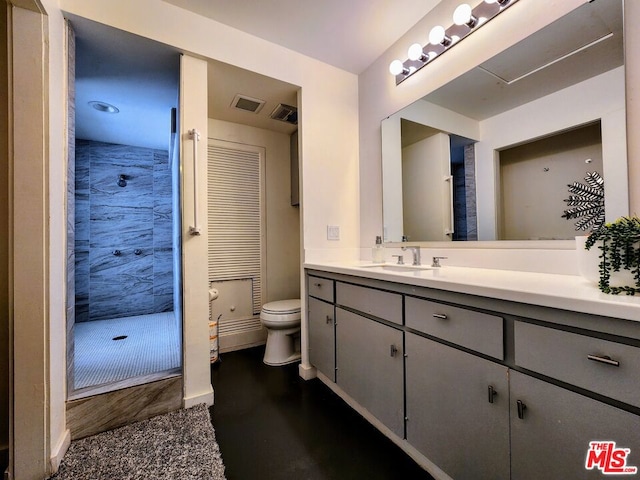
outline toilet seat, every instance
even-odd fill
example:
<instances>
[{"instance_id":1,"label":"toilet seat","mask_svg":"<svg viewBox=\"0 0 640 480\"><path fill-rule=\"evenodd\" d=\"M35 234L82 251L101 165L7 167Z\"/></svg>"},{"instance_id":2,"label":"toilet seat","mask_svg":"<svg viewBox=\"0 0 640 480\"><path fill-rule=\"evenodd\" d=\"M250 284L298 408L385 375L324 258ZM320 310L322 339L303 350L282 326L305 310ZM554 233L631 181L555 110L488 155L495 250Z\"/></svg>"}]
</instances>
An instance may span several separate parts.
<instances>
[{"instance_id":1,"label":"toilet seat","mask_svg":"<svg viewBox=\"0 0 640 480\"><path fill-rule=\"evenodd\" d=\"M300 313L301 309L301 303L300 299L290 299L288 300L281 300L268 303L262 306L262 310L264 313L278 315L288 315L293 314Z\"/></svg>"}]
</instances>

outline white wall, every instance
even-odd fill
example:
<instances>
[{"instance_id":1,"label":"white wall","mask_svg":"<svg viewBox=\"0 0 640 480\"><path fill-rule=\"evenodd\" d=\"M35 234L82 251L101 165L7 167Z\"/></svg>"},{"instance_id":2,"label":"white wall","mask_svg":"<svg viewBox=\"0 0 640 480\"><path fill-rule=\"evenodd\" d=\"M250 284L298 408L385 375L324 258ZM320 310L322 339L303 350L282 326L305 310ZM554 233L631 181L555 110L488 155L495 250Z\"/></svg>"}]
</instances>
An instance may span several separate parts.
<instances>
[{"instance_id":1,"label":"white wall","mask_svg":"<svg viewBox=\"0 0 640 480\"><path fill-rule=\"evenodd\" d=\"M0 350L1 354L0 359L0 465L3 460L2 451L8 450L9 444L9 240L8 235L0 235ZM9 171L8 154L8 113L9 103L6 95L0 95L0 102L0 160L0 227L4 231L8 231L9 219ZM0 91L7 93L8 89L7 8L0 12L0 38L2 46L0 52Z\"/></svg>"},{"instance_id":2,"label":"white wall","mask_svg":"<svg viewBox=\"0 0 640 480\"><path fill-rule=\"evenodd\" d=\"M339 250L352 249L359 244L358 155L357 124L358 120L358 89L356 76L300 54L158 0L91 0L60 0L61 8L71 13L174 46L197 55L221 61L302 87L299 103L303 193L303 243L305 251L324 250L340 255ZM326 224L341 225L341 240L337 242L326 240Z\"/></svg>"},{"instance_id":3,"label":"white wall","mask_svg":"<svg viewBox=\"0 0 640 480\"><path fill-rule=\"evenodd\" d=\"M209 314L207 262L202 260L207 256L208 243L207 220L207 138L208 132L206 103L201 99L207 95L207 66L206 61L184 54L181 59L180 102L180 133L182 180L182 273L183 295L183 361L182 365L183 383L183 406L187 408L199 403L213 404L213 393L210 377L209 354L209 333L208 322ZM200 135L197 144L197 152L194 151L195 136L189 135L189 130L196 130ZM201 233L197 235L191 235L191 227L199 228ZM197 181L197 198L194 198L194 186ZM193 155L197 153L197 163Z\"/></svg>"},{"instance_id":4,"label":"white wall","mask_svg":"<svg viewBox=\"0 0 640 480\"><path fill-rule=\"evenodd\" d=\"M636 132L640 130L640 55L636 52L640 51L640 31L637 27L637 23L640 18L640 1L626 0L624 6L625 54L625 71L626 101L627 108L626 113L626 127L628 132ZM629 210L631 214L640 215L640 135L628 135L627 140L630 205Z\"/></svg>"},{"instance_id":5,"label":"white wall","mask_svg":"<svg viewBox=\"0 0 640 480\"><path fill-rule=\"evenodd\" d=\"M209 118L209 137L221 140L243 144L264 147L266 152L265 163L266 243L266 271L264 301L266 302L290 298L300 298L300 227L299 208L290 205L290 135Z\"/></svg>"},{"instance_id":6,"label":"white wall","mask_svg":"<svg viewBox=\"0 0 640 480\"><path fill-rule=\"evenodd\" d=\"M19 384L31 375L44 375L46 380L31 402L26 402L14 413L16 418L36 418L44 413L47 417L41 439L21 434L16 444L23 462L53 455L55 464L65 447L67 436L65 421L65 321L64 317L65 210L64 203L65 181L65 83L63 10L99 22L174 46L198 56L222 61L299 86L300 138L302 165L302 243L305 253L317 251L336 256L355 255L359 239L358 142L358 85L356 76L158 0L41 0L48 16L44 33L48 50L46 92L40 97L47 105L46 126L47 175L38 187L36 175L29 181L47 195L47 230L31 237L34 242L45 242L47 267L44 272L25 272L34 288L39 280L46 283L45 307L47 324L37 324L31 335L15 332L16 351L45 351L45 365L32 360L21 365L26 374L15 379ZM201 384L208 368L208 334L204 340L198 339L200 329L187 326L185 347L199 362L200 373L193 372ZM341 239L337 242L326 241L326 224L341 225ZM25 298L19 289L16 299L19 305L27 305L35 297ZM35 349L30 344L40 336L47 339ZM31 466L45 476L42 461ZM37 2L21 1L36 9ZM189 343L190 339L197 342L194 350ZM187 290L184 302L191 301ZM25 76L23 83L32 80Z\"/></svg>"},{"instance_id":7,"label":"white wall","mask_svg":"<svg viewBox=\"0 0 640 480\"><path fill-rule=\"evenodd\" d=\"M451 24L451 15L459 2L458 0L443 0L368 68L359 77L360 115L360 144L361 234L363 249L382 229L381 154L380 121L512 45L582 4L586 0L521 1L501 14L455 47L413 76L396 87L394 77L388 73L388 65L394 59L405 59L408 46L416 42L426 45L429 30L436 24Z\"/></svg>"},{"instance_id":8,"label":"white wall","mask_svg":"<svg viewBox=\"0 0 640 480\"><path fill-rule=\"evenodd\" d=\"M57 0L45 0L41 1L47 13L49 41L49 86L48 135L49 163L48 167L49 205L49 301L49 373L48 413L50 423L49 454L52 468L56 469L70 443L70 433L66 426L65 402L66 398L66 266L67 250L66 234L67 228L66 208L67 146L67 114L66 110L67 88L66 27L63 17L57 13Z\"/></svg>"},{"instance_id":9,"label":"white wall","mask_svg":"<svg viewBox=\"0 0 640 480\"><path fill-rule=\"evenodd\" d=\"M9 306L11 370L10 375L11 388L10 399L12 457L10 467L15 478L40 479L57 463L69 437L65 427L64 395L65 389L65 247L66 227L64 213L66 184L59 181L65 177L65 155L64 62L63 48L64 24L61 15L41 16L52 2L24 0L11 9L13 44L13 93L9 119L15 147L9 154L10 185L8 202L13 221L9 226L11 262L21 267L12 271L13 277L9 279Z\"/></svg>"},{"instance_id":10,"label":"white wall","mask_svg":"<svg viewBox=\"0 0 640 480\"><path fill-rule=\"evenodd\" d=\"M497 227L496 211L499 207L496 202L497 163L494 157L496 151L600 119L602 126L602 150L606 197L605 208L608 222L628 213L627 169L624 82L624 67L620 67L578 84L480 122L480 141L475 144L478 218L478 239L483 240L494 240Z\"/></svg>"}]
</instances>

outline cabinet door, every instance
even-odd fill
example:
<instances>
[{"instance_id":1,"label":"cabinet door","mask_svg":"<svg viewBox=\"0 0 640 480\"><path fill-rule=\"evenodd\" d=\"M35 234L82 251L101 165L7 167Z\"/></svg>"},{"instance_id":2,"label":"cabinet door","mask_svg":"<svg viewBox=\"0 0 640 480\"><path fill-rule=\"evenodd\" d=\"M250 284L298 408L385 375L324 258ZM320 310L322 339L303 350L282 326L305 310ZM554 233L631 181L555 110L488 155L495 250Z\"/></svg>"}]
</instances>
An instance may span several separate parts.
<instances>
[{"instance_id":1,"label":"cabinet door","mask_svg":"<svg viewBox=\"0 0 640 480\"><path fill-rule=\"evenodd\" d=\"M309 350L309 361L319 371L333 381L335 381L335 352L334 305L319 300L308 296Z\"/></svg>"},{"instance_id":2,"label":"cabinet door","mask_svg":"<svg viewBox=\"0 0 640 480\"><path fill-rule=\"evenodd\" d=\"M413 334L406 334L406 367L407 441L455 480L509 479L509 404L508 371L506 367Z\"/></svg>"},{"instance_id":3,"label":"cabinet door","mask_svg":"<svg viewBox=\"0 0 640 480\"><path fill-rule=\"evenodd\" d=\"M336 382L343 390L396 434L400 437L404 437L404 372L403 349L403 332L340 308L336 308L336 353L337 363Z\"/></svg>"},{"instance_id":4,"label":"cabinet door","mask_svg":"<svg viewBox=\"0 0 640 480\"><path fill-rule=\"evenodd\" d=\"M626 465L640 468L640 417L598 401L517 372L510 372L511 400L512 478L518 480L535 479L603 479L604 472L596 467L591 470L585 469L590 442L615 442L615 448L629 449ZM607 475L606 478L635 478L634 475ZM603 457L602 468L607 463Z\"/></svg>"}]
</instances>

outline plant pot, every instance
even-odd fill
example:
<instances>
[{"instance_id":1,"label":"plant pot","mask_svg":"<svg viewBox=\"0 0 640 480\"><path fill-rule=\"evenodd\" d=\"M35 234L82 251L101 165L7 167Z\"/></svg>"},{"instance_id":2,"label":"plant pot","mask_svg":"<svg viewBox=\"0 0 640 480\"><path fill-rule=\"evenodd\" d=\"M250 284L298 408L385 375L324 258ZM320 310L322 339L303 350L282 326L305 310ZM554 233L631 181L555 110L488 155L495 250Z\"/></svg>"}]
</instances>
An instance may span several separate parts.
<instances>
[{"instance_id":1,"label":"plant pot","mask_svg":"<svg viewBox=\"0 0 640 480\"><path fill-rule=\"evenodd\" d=\"M585 244L588 236L576 236L576 250L579 272L581 276L593 284L598 285L600 278L599 266L601 261L600 256L602 252L599 246L602 245L602 241L598 241L592 246L590 250L585 250ZM609 283L611 287L622 287L626 286L635 287L635 281L632 273L628 270L621 269L619 272L611 272Z\"/></svg>"}]
</instances>

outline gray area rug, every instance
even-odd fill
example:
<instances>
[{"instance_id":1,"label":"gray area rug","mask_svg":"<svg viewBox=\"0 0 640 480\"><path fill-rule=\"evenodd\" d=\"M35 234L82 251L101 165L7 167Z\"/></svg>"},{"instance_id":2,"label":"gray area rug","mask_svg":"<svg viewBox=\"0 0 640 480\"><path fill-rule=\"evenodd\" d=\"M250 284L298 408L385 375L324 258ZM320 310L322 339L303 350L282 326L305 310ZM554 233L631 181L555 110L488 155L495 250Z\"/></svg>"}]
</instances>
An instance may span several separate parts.
<instances>
[{"instance_id":1,"label":"gray area rug","mask_svg":"<svg viewBox=\"0 0 640 480\"><path fill-rule=\"evenodd\" d=\"M58 472L50 480L114 480L162 479L183 480L225 480L224 468L208 409L204 403L193 407L172 412L73 442L64 457Z\"/></svg>"}]
</instances>

